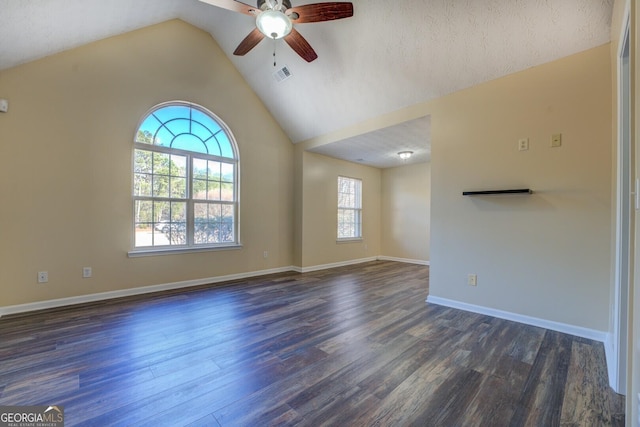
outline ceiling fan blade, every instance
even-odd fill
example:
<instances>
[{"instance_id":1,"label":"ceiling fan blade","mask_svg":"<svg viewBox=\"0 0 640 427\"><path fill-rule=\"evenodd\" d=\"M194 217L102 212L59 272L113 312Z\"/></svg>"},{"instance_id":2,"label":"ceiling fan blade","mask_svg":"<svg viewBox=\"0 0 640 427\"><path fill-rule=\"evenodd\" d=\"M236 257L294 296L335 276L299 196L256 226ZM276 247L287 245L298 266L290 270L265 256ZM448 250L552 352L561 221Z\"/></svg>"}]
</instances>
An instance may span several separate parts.
<instances>
[{"instance_id":1,"label":"ceiling fan blade","mask_svg":"<svg viewBox=\"0 0 640 427\"><path fill-rule=\"evenodd\" d=\"M311 62L317 58L317 54L314 50L302 35L294 28L293 28L290 34L283 38L294 51L300 55L304 59L308 62Z\"/></svg>"},{"instance_id":2,"label":"ceiling fan blade","mask_svg":"<svg viewBox=\"0 0 640 427\"><path fill-rule=\"evenodd\" d=\"M248 34L241 42L233 53L235 55L239 56L243 56L256 46L265 36L256 28Z\"/></svg>"},{"instance_id":3,"label":"ceiling fan blade","mask_svg":"<svg viewBox=\"0 0 640 427\"><path fill-rule=\"evenodd\" d=\"M294 23L308 23L326 21L347 18L353 16L353 4L349 2L326 2L324 3L319 3L303 5L287 9L286 14L291 18Z\"/></svg>"},{"instance_id":4,"label":"ceiling fan blade","mask_svg":"<svg viewBox=\"0 0 640 427\"><path fill-rule=\"evenodd\" d=\"M241 2L233 0L199 0L204 3L205 3L225 9L249 15L256 16L260 12L257 8Z\"/></svg>"}]
</instances>

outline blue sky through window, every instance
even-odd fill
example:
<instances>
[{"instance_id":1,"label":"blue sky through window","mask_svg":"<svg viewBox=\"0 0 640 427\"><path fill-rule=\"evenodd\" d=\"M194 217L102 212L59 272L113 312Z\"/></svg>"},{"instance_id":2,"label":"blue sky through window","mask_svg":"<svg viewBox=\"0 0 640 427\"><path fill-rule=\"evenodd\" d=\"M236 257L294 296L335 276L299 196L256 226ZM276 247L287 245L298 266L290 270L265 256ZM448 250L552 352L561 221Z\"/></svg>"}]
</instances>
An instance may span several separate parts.
<instances>
[{"instance_id":1,"label":"blue sky through window","mask_svg":"<svg viewBox=\"0 0 640 427\"><path fill-rule=\"evenodd\" d=\"M168 147L229 158L235 158L233 148L228 135L217 121L204 112L187 105L172 105L159 108L151 112L143 121L139 128L140 132L150 135L153 139L153 144ZM151 143L138 138L137 142Z\"/></svg>"}]
</instances>

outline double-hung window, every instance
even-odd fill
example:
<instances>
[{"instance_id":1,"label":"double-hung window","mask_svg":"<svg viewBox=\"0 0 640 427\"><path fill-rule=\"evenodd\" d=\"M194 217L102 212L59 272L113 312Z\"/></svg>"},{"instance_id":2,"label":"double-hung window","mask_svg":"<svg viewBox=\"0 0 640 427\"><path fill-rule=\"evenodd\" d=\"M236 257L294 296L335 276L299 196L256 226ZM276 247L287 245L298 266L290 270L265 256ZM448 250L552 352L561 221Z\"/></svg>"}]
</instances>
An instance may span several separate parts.
<instances>
[{"instance_id":1,"label":"double-hung window","mask_svg":"<svg viewBox=\"0 0 640 427\"><path fill-rule=\"evenodd\" d=\"M337 236L338 240L362 239L362 181L358 179L343 177L338 177L338 206L337 229Z\"/></svg>"},{"instance_id":2,"label":"double-hung window","mask_svg":"<svg viewBox=\"0 0 640 427\"><path fill-rule=\"evenodd\" d=\"M204 108L187 102L171 102L154 107L143 119L137 131L134 144L133 186L134 224L134 251L211 248L239 245L238 230L238 151L231 132L221 120Z\"/></svg>"}]
</instances>

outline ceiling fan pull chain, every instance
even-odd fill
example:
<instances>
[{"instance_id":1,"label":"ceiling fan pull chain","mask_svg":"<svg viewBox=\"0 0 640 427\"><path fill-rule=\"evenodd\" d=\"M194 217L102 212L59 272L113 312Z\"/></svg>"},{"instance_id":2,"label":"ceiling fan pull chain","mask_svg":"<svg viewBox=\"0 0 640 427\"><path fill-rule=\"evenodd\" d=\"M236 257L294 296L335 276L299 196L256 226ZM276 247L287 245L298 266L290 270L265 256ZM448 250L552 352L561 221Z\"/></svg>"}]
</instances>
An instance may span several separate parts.
<instances>
[{"instance_id":1,"label":"ceiling fan pull chain","mask_svg":"<svg viewBox=\"0 0 640 427\"><path fill-rule=\"evenodd\" d=\"M273 51L273 56L274 62L273 64L275 69L276 65L276 40L277 39L273 38L273 44L274 48Z\"/></svg>"}]
</instances>

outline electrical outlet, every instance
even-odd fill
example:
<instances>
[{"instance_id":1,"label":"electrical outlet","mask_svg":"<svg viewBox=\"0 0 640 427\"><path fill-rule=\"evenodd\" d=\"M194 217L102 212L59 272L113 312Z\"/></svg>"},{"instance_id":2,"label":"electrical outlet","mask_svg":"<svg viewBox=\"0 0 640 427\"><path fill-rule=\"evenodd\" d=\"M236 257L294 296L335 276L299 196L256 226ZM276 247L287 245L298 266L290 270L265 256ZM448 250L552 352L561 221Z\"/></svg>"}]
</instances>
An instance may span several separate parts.
<instances>
[{"instance_id":1,"label":"electrical outlet","mask_svg":"<svg viewBox=\"0 0 640 427\"><path fill-rule=\"evenodd\" d=\"M469 286L477 286L477 275L475 274L468 274L467 278L467 282Z\"/></svg>"},{"instance_id":2,"label":"electrical outlet","mask_svg":"<svg viewBox=\"0 0 640 427\"><path fill-rule=\"evenodd\" d=\"M529 139L527 138L523 138L518 140L518 147L519 151L525 151L529 149Z\"/></svg>"},{"instance_id":3,"label":"electrical outlet","mask_svg":"<svg viewBox=\"0 0 640 427\"><path fill-rule=\"evenodd\" d=\"M268 258L268 251L264 251L263 254L263 258L266 258L264 259Z\"/></svg>"},{"instance_id":4,"label":"electrical outlet","mask_svg":"<svg viewBox=\"0 0 640 427\"><path fill-rule=\"evenodd\" d=\"M84 278L88 278L92 277L92 268L90 267L83 267L82 272L82 277Z\"/></svg>"},{"instance_id":5,"label":"electrical outlet","mask_svg":"<svg viewBox=\"0 0 640 427\"><path fill-rule=\"evenodd\" d=\"M37 279L38 283L47 283L48 281L48 272L46 271L40 271L39 273L38 271Z\"/></svg>"}]
</instances>

